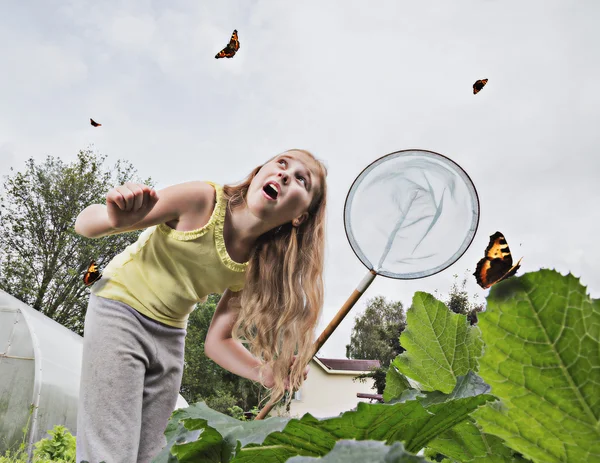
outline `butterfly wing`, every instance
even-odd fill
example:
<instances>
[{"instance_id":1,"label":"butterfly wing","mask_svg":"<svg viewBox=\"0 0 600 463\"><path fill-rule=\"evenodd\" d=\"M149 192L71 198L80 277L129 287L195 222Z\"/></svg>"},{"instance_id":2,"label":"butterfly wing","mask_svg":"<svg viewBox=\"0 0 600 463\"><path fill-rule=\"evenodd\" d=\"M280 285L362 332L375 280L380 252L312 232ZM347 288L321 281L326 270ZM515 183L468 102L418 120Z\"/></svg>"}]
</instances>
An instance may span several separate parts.
<instances>
[{"instance_id":1,"label":"butterfly wing","mask_svg":"<svg viewBox=\"0 0 600 463\"><path fill-rule=\"evenodd\" d=\"M508 245L505 238L502 233L497 232L490 236L490 241L485 251L485 255L478 263L474 275L478 283L482 288L487 289L496 283L516 274L516 272L520 266L521 259L514 267L512 256Z\"/></svg>"},{"instance_id":2,"label":"butterfly wing","mask_svg":"<svg viewBox=\"0 0 600 463\"><path fill-rule=\"evenodd\" d=\"M517 263L516 265L515 265L507 271L505 275L501 277L498 281L501 281L506 279L510 277L515 275L517 271L520 267L520 263L522 259L521 257Z\"/></svg>"},{"instance_id":3,"label":"butterfly wing","mask_svg":"<svg viewBox=\"0 0 600 463\"><path fill-rule=\"evenodd\" d=\"M228 46L227 46L218 53L215 56L216 59L223 58L228 57L226 58L230 58L234 55L231 52L231 51Z\"/></svg>"},{"instance_id":4,"label":"butterfly wing","mask_svg":"<svg viewBox=\"0 0 600 463\"><path fill-rule=\"evenodd\" d=\"M86 287L91 285L100 279L102 275L99 271L95 261L91 261L85 274L83 278L83 281Z\"/></svg>"},{"instance_id":5,"label":"butterfly wing","mask_svg":"<svg viewBox=\"0 0 600 463\"><path fill-rule=\"evenodd\" d=\"M473 274L475 277L478 284L484 289L488 288L494 283L489 280L490 262L488 259L484 257L479 261Z\"/></svg>"},{"instance_id":6,"label":"butterfly wing","mask_svg":"<svg viewBox=\"0 0 600 463\"><path fill-rule=\"evenodd\" d=\"M232 58L240 47L240 45L238 37L237 30L234 30L228 45L215 55L215 59L224 58Z\"/></svg>"},{"instance_id":7,"label":"butterfly wing","mask_svg":"<svg viewBox=\"0 0 600 463\"><path fill-rule=\"evenodd\" d=\"M488 81L487 77L486 79L477 80L473 85L473 94L477 94L486 84Z\"/></svg>"},{"instance_id":8,"label":"butterfly wing","mask_svg":"<svg viewBox=\"0 0 600 463\"><path fill-rule=\"evenodd\" d=\"M231 37L230 41L228 45L235 52L239 51L240 46L240 42L239 42L237 30L234 30Z\"/></svg>"}]
</instances>

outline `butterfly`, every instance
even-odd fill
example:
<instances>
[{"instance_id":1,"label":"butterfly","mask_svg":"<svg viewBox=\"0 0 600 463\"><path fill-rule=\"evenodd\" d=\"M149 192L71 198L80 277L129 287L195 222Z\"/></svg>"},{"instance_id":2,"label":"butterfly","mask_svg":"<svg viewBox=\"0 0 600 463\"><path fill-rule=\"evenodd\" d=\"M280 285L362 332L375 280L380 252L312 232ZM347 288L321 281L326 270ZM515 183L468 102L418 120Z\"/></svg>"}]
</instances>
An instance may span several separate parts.
<instances>
[{"instance_id":1,"label":"butterfly","mask_svg":"<svg viewBox=\"0 0 600 463\"><path fill-rule=\"evenodd\" d=\"M99 272L98 267L95 262L92 260L89 265L87 271L82 279L86 287L91 285L100 279L102 275L100 271Z\"/></svg>"},{"instance_id":2,"label":"butterfly","mask_svg":"<svg viewBox=\"0 0 600 463\"><path fill-rule=\"evenodd\" d=\"M485 251L485 255L478 263L474 275L479 286L486 289L495 284L516 274L517 270L519 269L522 258L513 267L513 260L509 248L503 233L497 232L490 236L490 241Z\"/></svg>"},{"instance_id":3,"label":"butterfly","mask_svg":"<svg viewBox=\"0 0 600 463\"><path fill-rule=\"evenodd\" d=\"M486 84L488 81L487 77L486 79L477 80L473 85L473 94L477 94Z\"/></svg>"},{"instance_id":4,"label":"butterfly","mask_svg":"<svg viewBox=\"0 0 600 463\"><path fill-rule=\"evenodd\" d=\"M232 58L240 48L240 43L238 39L237 30L234 30L230 40L226 47L224 48L218 53L215 56L216 59L223 58Z\"/></svg>"},{"instance_id":5,"label":"butterfly","mask_svg":"<svg viewBox=\"0 0 600 463\"><path fill-rule=\"evenodd\" d=\"M96 122L91 118L90 117L90 122L93 127L103 126L102 125L102 124Z\"/></svg>"}]
</instances>

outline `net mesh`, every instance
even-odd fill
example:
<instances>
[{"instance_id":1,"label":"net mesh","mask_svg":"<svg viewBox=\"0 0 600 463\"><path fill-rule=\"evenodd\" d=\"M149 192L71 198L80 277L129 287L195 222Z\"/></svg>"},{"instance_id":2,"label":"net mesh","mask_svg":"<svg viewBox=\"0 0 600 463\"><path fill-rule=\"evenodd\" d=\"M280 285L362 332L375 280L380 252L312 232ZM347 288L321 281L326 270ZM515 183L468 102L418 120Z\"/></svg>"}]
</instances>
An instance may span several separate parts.
<instances>
[{"instance_id":1,"label":"net mesh","mask_svg":"<svg viewBox=\"0 0 600 463\"><path fill-rule=\"evenodd\" d=\"M347 196L344 215L346 232L352 248L365 266L383 276L402 279L417 279L434 274L450 266L467 250L475 234L479 218L479 202L476 190L471 180L461 167L448 158L434 152L421 150L407 150L393 153L379 159L366 168L356 179Z\"/></svg>"}]
</instances>

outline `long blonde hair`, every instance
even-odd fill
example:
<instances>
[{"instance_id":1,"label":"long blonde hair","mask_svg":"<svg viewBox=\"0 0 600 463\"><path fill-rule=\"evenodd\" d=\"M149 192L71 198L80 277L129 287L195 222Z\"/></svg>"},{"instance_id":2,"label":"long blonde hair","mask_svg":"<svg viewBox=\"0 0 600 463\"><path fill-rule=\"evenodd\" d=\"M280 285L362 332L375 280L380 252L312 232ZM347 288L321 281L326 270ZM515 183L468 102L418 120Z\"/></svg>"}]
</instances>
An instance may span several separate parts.
<instances>
[{"instance_id":1,"label":"long blonde hair","mask_svg":"<svg viewBox=\"0 0 600 463\"><path fill-rule=\"evenodd\" d=\"M258 240L250 256L246 274L246 281L241 297L237 302L239 314L232 330L232 336L246 344L251 353L273 369L274 385L270 392L270 401L277 401L288 391L287 404L291 399L291 391L299 388L303 381L303 371L313 357L314 331L323 305L324 289L322 276L324 261L327 168L308 151L295 149L286 151L297 151L306 155L314 161L319 179L319 189L315 193L308 211L309 217L297 227L287 223L262 235ZM226 185L222 188L230 210L244 204L250 183L264 164L253 169L245 180L234 186ZM289 377L289 384L286 389L284 382Z\"/></svg>"}]
</instances>

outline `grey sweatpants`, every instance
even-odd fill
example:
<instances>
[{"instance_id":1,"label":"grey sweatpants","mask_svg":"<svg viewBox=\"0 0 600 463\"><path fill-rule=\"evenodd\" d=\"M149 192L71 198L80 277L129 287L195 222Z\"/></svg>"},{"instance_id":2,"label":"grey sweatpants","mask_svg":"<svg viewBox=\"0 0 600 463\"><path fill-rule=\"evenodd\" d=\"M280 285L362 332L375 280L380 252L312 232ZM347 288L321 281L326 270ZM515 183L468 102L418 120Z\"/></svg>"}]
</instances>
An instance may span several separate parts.
<instances>
[{"instance_id":1,"label":"grey sweatpants","mask_svg":"<svg viewBox=\"0 0 600 463\"><path fill-rule=\"evenodd\" d=\"M145 317L126 304L91 294L85 320L82 364L76 435L76 461L86 460L90 463L146 463L159 453L166 442L164 432L169 418L176 404L183 370L185 329L170 327Z\"/></svg>"}]
</instances>

